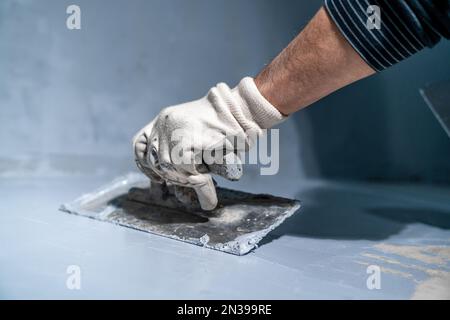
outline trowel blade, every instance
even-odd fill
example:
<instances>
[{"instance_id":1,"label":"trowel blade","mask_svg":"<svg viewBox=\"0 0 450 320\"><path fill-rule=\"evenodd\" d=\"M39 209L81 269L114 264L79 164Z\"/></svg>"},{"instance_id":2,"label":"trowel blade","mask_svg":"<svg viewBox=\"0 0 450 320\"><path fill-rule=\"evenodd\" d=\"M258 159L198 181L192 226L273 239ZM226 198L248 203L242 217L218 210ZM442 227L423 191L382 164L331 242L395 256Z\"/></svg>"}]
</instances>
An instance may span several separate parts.
<instances>
[{"instance_id":1,"label":"trowel blade","mask_svg":"<svg viewBox=\"0 0 450 320\"><path fill-rule=\"evenodd\" d=\"M221 188L217 188L219 203L215 210L208 212L197 209L187 210L177 209L161 206L161 202L155 203L153 198L155 194L150 192L150 184L148 178L140 174L132 173L115 180L109 184L70 203L62 205L61 210L70 213L105 221L174 239L237 255L243 255L255 248L260 240L300 208L300 201L266 195L253 194Z\"/></svg>"},{"instance_id":2,"label":"trowel blade","mask_svg":"<svg viewBox=\"0 0 450 320\"><path fill-rule=\"evenodd\" d=\"M432 84L420 90L420 92L429 107L449 137L450 137L450 81L445 81Z\"/></svg>"}]
</instances>

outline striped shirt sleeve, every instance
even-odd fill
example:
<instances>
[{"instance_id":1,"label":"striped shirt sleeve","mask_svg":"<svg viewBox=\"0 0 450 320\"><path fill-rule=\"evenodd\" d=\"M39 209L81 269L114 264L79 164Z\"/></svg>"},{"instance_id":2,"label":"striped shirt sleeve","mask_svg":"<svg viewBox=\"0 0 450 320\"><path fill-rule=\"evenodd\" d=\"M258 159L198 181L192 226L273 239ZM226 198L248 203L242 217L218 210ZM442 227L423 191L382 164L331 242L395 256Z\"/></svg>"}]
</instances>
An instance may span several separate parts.
<instances>
[{"instance_id":1,"label":"striped shirt sleeve","mask_svg":"<svg viewBox=\"0 0 450 320\"><path fill-rule=\"evenodd\" d=\"M450 0L325 0L325 8L343 35L364 60L376 71L381 71L405 59L426 47L432 47L443 38L450 39Z\"/></svg>"}]
</instances>

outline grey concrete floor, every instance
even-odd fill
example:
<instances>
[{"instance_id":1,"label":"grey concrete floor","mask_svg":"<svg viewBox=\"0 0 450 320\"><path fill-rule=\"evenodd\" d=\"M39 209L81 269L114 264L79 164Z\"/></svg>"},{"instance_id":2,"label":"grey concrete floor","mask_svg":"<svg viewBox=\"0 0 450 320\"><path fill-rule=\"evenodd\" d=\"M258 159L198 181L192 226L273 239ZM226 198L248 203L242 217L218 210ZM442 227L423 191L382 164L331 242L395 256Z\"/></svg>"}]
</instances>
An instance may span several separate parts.
<instances>
[{"instance_id":1,"label":"grey concrete floor","mask_svg":"<svg viewBox=\"0 0 450 320\"><path fill-rule=\"evenodd\" d=\"M241 257L215 251L110 224L68 214L58 211L60 205L100 186L131 167L126 160L120 165L114 165L97 158L88 158L83 161L76 157L70 162L65 157L47 161L28 159L1 161L0 180L0 299L29 298L149 298L230 299L308 299L313 298L336 299L371 299L450 298L450 186L437 186L302 180L290 176L257 178L250 173L239 183L218 181L222 185L252 192L268 192L278 195L297 198L303 202L303 208L267 237L256 251ZM81 290L71 290L65 285L68 278L67 268L72 265L80 267ZM367 284L369 266L380 267L380 289L368 289ZM77 169L80 162L88 169Z\"/></svg>"}]
</instances>

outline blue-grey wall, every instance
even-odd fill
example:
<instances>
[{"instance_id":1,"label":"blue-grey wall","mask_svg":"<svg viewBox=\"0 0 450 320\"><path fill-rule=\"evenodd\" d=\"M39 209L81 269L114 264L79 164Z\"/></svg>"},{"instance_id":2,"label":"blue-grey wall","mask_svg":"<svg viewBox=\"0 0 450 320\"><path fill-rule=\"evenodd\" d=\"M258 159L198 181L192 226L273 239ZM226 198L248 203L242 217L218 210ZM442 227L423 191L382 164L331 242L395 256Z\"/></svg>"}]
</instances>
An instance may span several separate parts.
<instances>
[{"instance_id":1,"label":"blue-grey wall","mask_svg":"<svg viewBox=\"0 0 450 320\"><path fill-rule=\"evenodd\" d=\"M320 6L321 1L229 0L123 0L117 1L83 0L1 0L0 6L0 157L13 157L28 154L43 156L50 154L131 156L130 140L133 134L156 115L162 107L201 97L215 82L224 81L232 85L245 75L254 75L290 41ZM283 168L300 177L307 176L328 178L450 181L450 141L420 97L418 89L426 83L450 77L450 42L442 42L434 50L427 50L387 71L337 92L294 116L281 127ZM82 30L66 29L66 7L70 4L80 5L82 13Z\"/></svg>"}]
</instances>

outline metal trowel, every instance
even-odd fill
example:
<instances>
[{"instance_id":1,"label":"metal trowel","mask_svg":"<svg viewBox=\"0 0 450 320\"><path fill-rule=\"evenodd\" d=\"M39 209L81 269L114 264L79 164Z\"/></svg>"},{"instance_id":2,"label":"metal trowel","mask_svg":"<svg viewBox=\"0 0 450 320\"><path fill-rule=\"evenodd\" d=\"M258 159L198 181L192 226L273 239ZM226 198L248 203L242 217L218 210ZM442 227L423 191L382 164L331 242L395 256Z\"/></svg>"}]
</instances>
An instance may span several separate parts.
<instances>
[{"instance_id":1,"label":"metal trowel","mask_svg":"<svg viewBox=\"0 0 450 320\"><path fill-rule=\"evenodd\" d=\"M104 186L71 202L61 206L62 211L116 224L170 238L237 255L243 255L255 248L260 240L300 208L300 201L267 195L254 194L217 187L218 204L215 210L209 211L202 211L197 202L187 199L180 201L183 197L175 196L177 190L171 185L150 182L143 174L132 173L119 178ZM188 197L193 195L188 192L182 195Z\"/></svg>"}]
</instances>

